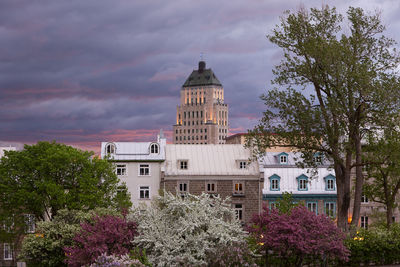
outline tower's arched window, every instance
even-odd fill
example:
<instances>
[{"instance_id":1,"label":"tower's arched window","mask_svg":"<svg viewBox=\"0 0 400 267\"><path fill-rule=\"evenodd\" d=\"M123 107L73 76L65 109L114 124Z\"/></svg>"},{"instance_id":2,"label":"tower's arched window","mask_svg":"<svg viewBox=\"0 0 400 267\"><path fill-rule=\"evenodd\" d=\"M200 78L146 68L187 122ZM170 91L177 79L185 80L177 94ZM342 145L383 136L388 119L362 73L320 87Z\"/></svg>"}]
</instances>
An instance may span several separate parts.
<instances>
[{"instance_id":1,"label":"tower's arched window","mask_svg":"<svg viewBox=\"0 0 400 267\"><path fill-rule=\"evenodd\" d=\"M152 145L151 143L150 149L150 153L153 154L158 154L159 152L159 145L155 143L153 143Z\"/></svg>"},{"instance_id":2,"label":"tower's arched window","mask_svg":"<svg viewBox=\"0 0 400 267\"><path fill-rule=\"evenodd\" d=\"M106 154L115 154L115 149L116 151L115 146L115 144L111 143L109 144L107 144L106 147Z\"/></svg>"}]
</instances>

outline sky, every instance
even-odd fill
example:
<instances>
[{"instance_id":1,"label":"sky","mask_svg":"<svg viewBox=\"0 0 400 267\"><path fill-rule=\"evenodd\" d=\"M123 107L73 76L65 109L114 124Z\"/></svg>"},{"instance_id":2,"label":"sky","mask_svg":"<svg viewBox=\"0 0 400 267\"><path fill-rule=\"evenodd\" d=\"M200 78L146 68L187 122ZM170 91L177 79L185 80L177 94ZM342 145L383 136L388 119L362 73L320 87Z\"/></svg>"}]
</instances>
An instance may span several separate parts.
<instances>
[{"instance_id":1,"label":"sky","mask_svg":"<svg viewBox=\"0 0 400 267\"><path fill-rule=\"evenodd\" d=\"M224 86L225 101L229 106L230 134L245 132L256 125L265 107L259 97L271 87L272 69L283 59L281 50L269 42L266 37L278 23L285 10L295 11L302 7L320 7L325 4L336 7L342 14L351 6L360 7L369 12L381 11L383 24L388 28L384 34L400 42L400 0L306 0L302 1L292 0L204 0L200 1L178 0L118 0L24 1L0 1L0 146L12 145L21 148L23 144L33 144L39 141L56 141L98 153L101 141L153 141L161 128L170 141L182 84L199 63L200 53L204 54L203 58Z\"/></svg>"}]
</instances>

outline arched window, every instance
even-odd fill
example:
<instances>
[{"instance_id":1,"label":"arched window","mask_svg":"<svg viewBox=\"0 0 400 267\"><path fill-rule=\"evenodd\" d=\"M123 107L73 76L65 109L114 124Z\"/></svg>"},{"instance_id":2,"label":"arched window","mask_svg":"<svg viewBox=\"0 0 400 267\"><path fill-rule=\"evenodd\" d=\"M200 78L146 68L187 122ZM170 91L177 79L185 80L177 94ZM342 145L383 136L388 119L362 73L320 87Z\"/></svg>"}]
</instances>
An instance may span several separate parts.
<instances>
[{"instance_id":1,"label":"arched window","mask_svg":"<svg viewBox=\"0 0 400 267\"><path fill-rule=\"evenodd\" d=\"M116 148L115 150L115 145L116 144L110 143L106 145L106 154L115 154Z\"/></svg>"},{"instance_id":2,"label":"arched window","mask_svg":"<svg viewBox=\"0 0 400 267\"><path fill-rule=\"evenodd\" d=\"M150 149L150 153L153 154L158 154L159 152L159 145L155 143L153 143L152 145L151 143Z\"/></svg>"}]
</instances>

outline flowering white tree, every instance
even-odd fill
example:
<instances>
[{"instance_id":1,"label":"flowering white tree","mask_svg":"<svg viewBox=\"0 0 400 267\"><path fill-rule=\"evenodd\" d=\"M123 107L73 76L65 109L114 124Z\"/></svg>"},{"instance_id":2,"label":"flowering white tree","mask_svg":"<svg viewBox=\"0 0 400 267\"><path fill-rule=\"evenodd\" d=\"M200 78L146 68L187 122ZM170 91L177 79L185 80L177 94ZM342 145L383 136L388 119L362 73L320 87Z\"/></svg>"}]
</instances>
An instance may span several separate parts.
<instances>
[{"instance_id":1,"label":"flowering white tree","mask_svg":"<svg viewBox=\"0 0 400 267\"><path fill-rule=\"evenodd\" d=\"M215 254L218 249L235 244L235 246L245 245L246 232L242 228L240 223L237 219L228 199L223 200L218 197L211 198L208 194L204 194L198 196L187 194L183 198L174 195L166 191L163 196L158 197L156 201L144 211L137 211L131 214L131 218L138 222L138 228L139 236L135 237L134 244L146 250L150 262L155 266L194 266L207 265L208 262L207 255Z\"/></svg>"}]
</instances>

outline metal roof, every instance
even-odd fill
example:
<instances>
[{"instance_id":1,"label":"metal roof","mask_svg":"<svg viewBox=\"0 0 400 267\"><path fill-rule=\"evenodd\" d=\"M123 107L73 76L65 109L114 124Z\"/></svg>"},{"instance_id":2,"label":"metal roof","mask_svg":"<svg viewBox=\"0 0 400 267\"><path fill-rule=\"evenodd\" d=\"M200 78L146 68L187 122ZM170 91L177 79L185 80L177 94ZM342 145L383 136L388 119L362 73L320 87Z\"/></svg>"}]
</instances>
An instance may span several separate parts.
<instances>
[{"instance_id":1,"label":"metal roof","mask_svg":"<svg viewBox=\"0 0 400 267\"><path fill-rule=\"evenodd\" d=\"M294 167L298 168L296 164L297 162L301 162L302 161L301 154L300 152L266 152L262 158L261 156L258 160L261 167L268 167L268 168L272 167L283 168ZM287 164L281 164L279 161L279 156L283 153L287 154ZM325 158L323 158L322 161L323 164L317 166L319 167L323 167L325 168L330 165L330 162Z\"/></svg>"},{"instance_id":2,"label":"metal roof","mask_svg":"<svg viewBox=\"0 0 400 267\"><path fill-rule=\"evenodd\" d=\"M251 156L250 151L239 144L229 144L215 145L211 144L203 145L177 144L166 144L166 160L164 163L165 176L184 175L258 175L259 171L258 162L251 162L246 168L242 169L239 168L239 161L248 161ZM188 170L180 170L180 161L187 160Z\"/></svg>"},{"instance_id":3,"label":"metal roof","mask_svg":"<svg viewBox=\"0 0 400 267\"><path fill-rule=\"evenodd\" d=\"M202 86L213 85L222 86L221 82L220 82L211 69L204 69L201 73L197 70L193 70L193 71L190 75L185 82L182 87Z\"/></svg>"},{"instance_id":4,"label":"metal roof","mask_svg":"<svg viewBox=\"0 0 400 267\"><path fill-rule=\"evenodd\" d=\"M115 160L126 161L138 160L155 161L161 161L165 160L165 149L166 139L161 138L158 142L101 142L101 157L104 158L106 157L106 144L115 144L115 153L111 154L111 158ZM150 145L154 143L158 144L160 149L158 154L150 154Z\"/></svg>"}]
</instances>

